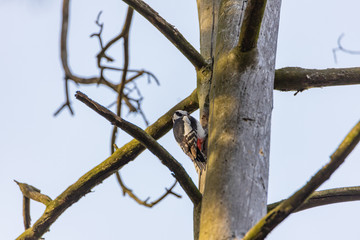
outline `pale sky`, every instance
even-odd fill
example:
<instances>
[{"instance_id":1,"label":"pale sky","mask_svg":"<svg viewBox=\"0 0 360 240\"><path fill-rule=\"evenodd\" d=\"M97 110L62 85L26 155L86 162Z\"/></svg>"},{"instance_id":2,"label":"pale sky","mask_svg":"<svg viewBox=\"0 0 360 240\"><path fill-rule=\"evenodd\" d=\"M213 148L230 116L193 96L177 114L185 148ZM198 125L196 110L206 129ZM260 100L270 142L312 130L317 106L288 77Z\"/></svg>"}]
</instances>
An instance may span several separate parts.
<instances>
[{"instance_id":1,"label":"pale sky","mask_svg":"<svg viewBox=\"0 0 360 240\"><path fill-rule=\"evenodd\" d=\"M33 185L53 199L85 173L109 156L111 127L108 122L74 99L73 95L79 87L70 83L71 100L75 114L73 118L66 109L56 119L52 115L64 100L64 87L59 47L62 2L58 1L18 1L0 0L0 7L0 59L1 81L0 98L2 113L0 121L0 146L1 153L0 184L1 188L0 213L1 239L14 239L23 232L22 205L22 194L13 179ZM297 95L275 91L272 124L269 191L269 203L286 198L306 183L315 172L328 161L330 156L348 132L360 119L360 86L350 86L307 90ZM172 239L177 240L192 239L192 203L178 185L174 191L182 195L182 200L170 196L152 209L146 209L123 195L113 175L63 213L43 237L50 240L71 239ZM343 45L351 49L360 50L359 14L360 2L356 0L337 1L333 0L302 1L284 0L282 6L276 68L295 66L307 68L333 68L358 66L360 57L338 53L338 64L334 63L332 49L336 47L338 35L344 33ZM154 82L148 85L146 77L137 81L144 97L143 110L151 123L195 89L196 79L194 68L176 48L139 14L135 13L130 35L130 69L147 69L155 74L161 83L158 87ZM103 40L107 41L120 31L126 14L126 5L121 1L71 1L69 43L70 67L75 75L92 76L98 74L95 57L99 50L97 40L88 37L99 30L94 22L99 11L103 11L101 19L105 24ZM273 240L322 239L358 239L360 232L358 225L360 202L352 202L317 208L293 214L274 230L267 239ZM145 200L149 195L153 200L174 182L169 170L148 152L144 152L134 161L124 167L121 172L126 184ZM196 7L196 1L160 1L145 1L177 28L199 50L199 37ZM357 147L337 172L320 189L350 186L359 186L360 151ZM197 177L191 161L183 154L170 133L159 141L183 165L196 183ZM104 106L114 102L115 94L102 87L82 85L79 89ZM44 209L43 204L31 202L32 224L38 219ZM117 58L116 66L122 66L122 44L112 47L110 55ZM145 129L144 123L140 116L129 115L127 119ZM121 146L132 138L121 132L117 144ZM117 74L109 75L115 81L120 81Z\"/></svg>"}]
</instances>

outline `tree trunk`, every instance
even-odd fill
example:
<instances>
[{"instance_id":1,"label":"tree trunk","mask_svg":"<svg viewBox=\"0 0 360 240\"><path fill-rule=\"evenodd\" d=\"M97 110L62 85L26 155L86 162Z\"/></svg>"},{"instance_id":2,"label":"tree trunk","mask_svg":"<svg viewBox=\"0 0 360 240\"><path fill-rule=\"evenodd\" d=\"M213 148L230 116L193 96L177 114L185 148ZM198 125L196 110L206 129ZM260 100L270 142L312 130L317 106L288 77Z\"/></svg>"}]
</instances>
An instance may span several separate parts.
<instances>
[{"instance_id":1,"label":"tree trunk","mask_svg":"<svg viewBox=\"0 0 360 240\"><path fill-rule=\"evenodd\" d=\"M241 239L245 234L266 212L270 139L270 132L276 47L280 8L281 0L269 0L267 3L256 48L250 51L244 52L239 51L238 44L241 25L247 1L231 0L216 1L210 2L221 2L215 25L216 48L212 52L214 63L209 101L209 133L208 166L206 176L206 183L203 196L200 219L200 240Z\"/></svg>"},{"instance_id":2,"label":"tree trunk","mask_svg":"<svg viewBox=\"0 0 360 240\"><path fill-rule=\"evenodd\" d=\"M197 73L197 90L199 102L200 116L200 122L204 129L208 130L209 108L209 97L212 78L212 71L214 59L214 52L216 36L218 14L220 2L219 0L197 0L200 34L200 53L210 65L210 69L200 69ZM194 206L193 223L194 221L194 239L199 240L200 225L201 201L198 205ZM204 192L206 172L205 170L199 177L199 189L202 194Z\"/></svg>"}]
</instances>

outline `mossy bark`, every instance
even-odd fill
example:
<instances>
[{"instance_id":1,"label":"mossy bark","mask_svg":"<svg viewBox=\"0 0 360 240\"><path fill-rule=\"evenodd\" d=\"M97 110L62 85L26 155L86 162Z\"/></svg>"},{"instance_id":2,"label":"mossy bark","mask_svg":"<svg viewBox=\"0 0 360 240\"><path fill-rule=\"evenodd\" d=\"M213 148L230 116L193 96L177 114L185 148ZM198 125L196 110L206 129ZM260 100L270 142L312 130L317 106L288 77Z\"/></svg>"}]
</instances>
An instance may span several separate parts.
<instances>
[{"instance_id":1,"label":"mossy bark","mask_svg":"<svg viewBox=\"0 0 360 240\"><path fill-rule=\"evenodd\" d=\"M213 58L214 62L209 99L209 133L208 166L206 176L206 184L202 200L199 237L200 240L241 239L245 234L266 212L270 134L275 58L280 5L280 0L272 0L267 3L259 35L255 37L257 41L256 47L243 52L239 45L239 36L241 28L241 23L246 10L246 5L245 1L224 0L220 3L216 35L216 46L213 51Z\"/></svg>"}]
</instances>

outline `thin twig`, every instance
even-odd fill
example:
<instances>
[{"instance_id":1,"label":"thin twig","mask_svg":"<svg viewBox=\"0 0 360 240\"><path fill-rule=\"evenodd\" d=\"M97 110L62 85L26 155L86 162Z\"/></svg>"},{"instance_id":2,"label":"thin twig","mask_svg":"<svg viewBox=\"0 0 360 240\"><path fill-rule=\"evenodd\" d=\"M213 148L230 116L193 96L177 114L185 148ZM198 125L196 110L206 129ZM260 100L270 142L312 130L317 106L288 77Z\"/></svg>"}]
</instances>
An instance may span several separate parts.
<instances>
[{"instance_id":1,"label":"thin twig","mask_svg":"<svg viewBox=\"0 0 360 240\"><path fill-rule=\"evenodd\" d=\"M114 60L110 57L106 56L105 52L115 43L119 40L124 37L124 33L125 35L128 31L128 27L129 29L131 21L133 14L133 9L130 7L128 7L125 23L121 32L115 37L111 40L103 47L101 47L101 51L99 52L97 56L98 60L98 64L100 67L100 64L101 58L105 57L108 61L112 61Z\"/></svg>"},{"instance_id":2,"label":"thin twig","mask_svg":"<svg viewBox=\"0 0 360 240\"><path fill-rule=\"evenodd\" d=\"M167 191L157 199L156 200L149 203L148 202L149 198L143 201L134 194L132 190L127 187L123 182L122 180L119 172L117 172L116 175L116 177L119 183L124 195L128 194L129 196L139 204L149 208L151 208L160 202L164 199L170 194L173 195L178 198L181 198L181 196L171 191L176 186L177 182L177 181L168 189L164 189Z\"/></svg>"},{"instance_id":3,"label":"thin twig","mask_svg":"<svg viewBox=\"0 0 360 240\"><path fill-rule=\"evenodd\" d=\"M139 72L125 81L125 85L133 81L144 74L146 72L142 71L139 71Z\"/></svg>"},{"instance_id":4,"label":"thin twig","mask_svg":"<svg viewBox=\"0 0 360 240\"><path fill-rule=\"evenodd\" d=\"M68 58L67 49L67 38L69 19L69 0L63 0L62 19L61 39L60 43L61 47L61 60L65 74L65 78L71 78L72 75L68 65L68 61L67 56Z\"/></svg>"},{"instance_id":5,"label":"thin twig","mask_svg":"<svg viewBox=\"0 0 360 240\"><path fill-rule=\"evenodd\" d=\"M86 105L105 118L112 124L115 125L123 130L139 141L150 151L160 159L162 163L170 169L170 171L174 173L175 177L178 181L193 203L196 204L201 200L201 194L186 172L184 168L152 137L143 130L135 125L119 117L107 109L96 102L90 99L84 94L78 91L75 96L79 100L86 104Z\"/></svg>"},{"instance_id":6,"label":"thin twig","mask_svg":"<svg viewBox=\"0 0 360 240\"><path fill-rule=\"evenodd\" d=\"M351 130L334 153L331 155L329 163L324 166L299 190L271 211L249 230L244 237L243 240L258 240L263 239L280 223L289 215L304 203L305 200L324 182L328 179L345 160L358 143L360 140L360 120Z\"/></svg>"},{"instance_id":7,"label":"thin twig","mask_svg":"<svg viewBox=\"0 0 360 240\"><path fill-rule=\"evenodd\" d=\"M134 104L131 104L129 97L126 95L125 94L123 98L125 103L129 108L129 112L137 112L137 108L132 105Z\"/></svg>"},{"instance_id":8,"label":"thin twig","mask_svg":"<svg viewBox=\"0 0 360 240\"><path fill-rule=\"evenodd\" d=\"M341 45L341 40L342 40L345 34L343 33L338 37L337 44L338 44L337 48L334 48L333 50L334 62L337 63L337 57L336 55L337 51L341 51L349 54L356 55L360 55L360 51L352 50L344 48L342 44Z\"/></svg>"},{"instance_id":9,"label":"thin twig","mask_svg":"<svg viewBox=\"0 0 360 240\"><path fill-rule=\"evenodd\" d=\"M155 75L148 71L140 70L132 70L128 69L129 62L128 60L129 56L128 37L133 14L133 9L130 7L128 7L127 15L122 30L118 36L111 40L104 46L102 38L102 33L104 25L100 20L101 13L100 11L95 22L99 28L99 32L91 35L90 37L97 37L98 39L101 51L97 56L97 64L100 71L100 75L99 80L97 84L107 81L104 76L104 70L122 71L122 78L121 82L117 85L113 85L109 86L117 92L118 96L116 103L117 105L117 112L120 117L120 114L122 102L123 100L128 107L130 112L135 112L140 113L144 120L148 126L147 120L144 114L139 105L139 101L136 102L138 106L137 109L130 101L127 94L124 93L124 89L126 84L136 79L144 74L147 74L149 79L152 77L159 86L159 82ZM106 50L122 38L124 39L124 64L123 68L119 68L110 66L104 66L101 62L102 58L104 58L108 61L112 61L115 60L106 55ZM113 153L112 147L116 139L117 129L118 128L114 127L111 136L111 148ZM126 80L128 72L133 72L138 73L131 78Z\"/></svg>"},{"instance_id":10,"label":"thin twig","mask_svg":"<svg viewBox=\"0 0 360 240\"><path fill-rule=\"evenodd\" d=\"M100 22L100 17L102 13L102 11L100 11L96 19L95 24L99 27L99 31L98 33L94 33L90 35L90 38L95 37L97 37L99 44L101 50L103 50L104 46L103 47L102 33L104 25L105 24ZM103 53L101 57L97 57L98 60L97 63L100 70L99 82L97 84L99 85L102 81L106 81L104 75L104 70L105 70L101 65L101 59L104 58L108 61L113 61L113 59L109 57L104 53Z\"/></svg>"},{"instance_id":11,"label":"thin twig","mask_svg":"<svg viewBox=\"0 0 360 240\"><path fill-rule=\"evenodd\" d=\"M101 11L98 15L96 22L95 22L98 27L99 25L99 32L93 34L89 37L93 37L95 36L98 38L100 46L101 51L100 52L97 56L97 64L100 70L100 80L101 82L104 78L104 72L105 68L101 64L102 57L107 59L107 61L113 61L113 59L107 56L105 52L110 46L122 38L126 41L125 38L128 38L130 26L132 19L133 13L133 9L129 7L128 10L125 22L122 30L120 34L113 39L104 47L102 39L102 33L104 24L100 23L100 19ZM125 77L126 75L127 68L125 69L124 67L123 73L123 75L125 70ZM124 45L128 45L127 43L125 44L124 42Z\"/></svg>"},{"instance_id":12,"label":"thin twig","mask_svg":"<svg viewBox=\"0 0 360 240\"><path fill-rule=\"evenodd\" d=\"M200 69L208 65L204 58L202 56L183 36L174 26L170 24L164 19L154 10L148 5L144 2L140 0L122 0L125 2L139 13L144 17L160 31L166 38L172 42L174 46L178 48L183 54L193 65L196 69Z\"/></svg>"},{"instance_id":13,"label":"thin twig","mask_svg":"<svg viewBox=\"0 0 360 240\"><path fill-rule=\"evenodd\" d=\"M129 22L125 24L124 29L126 30L124 33L124 38L123 36L124 42L123 46L124 52L124 67L123 65L124 71L122 72L122 76L118 92L117 109L117 115L120 116L121 116L121 105L124 93L124 90L127 78L127 72L129 64L129 32L131 21L132 18L129 18ZM113 142L112 145L114 144Z\"/></svg>"},{"instance_id":14,"label":"thin twig","mask_svg":"<svg viewBox=\"0 0 360 240\"><path fill-rule=\"evenodd\" d=\"M103 30L104 24L102 23L100 23L100 17L102 13L102 11L101 10L98 14L98 15L95 22L96 25L99 26L99 31L98 33L94 33L89 36L92 37L96 37L98 38L101 51L103 51L101 55L101 56L98 57L98 65L100 65L101 58L105 58L108 61L113 61L113 59L105 54L104 48L101 36Z\"/></svg>"},{"instance_id":15,"label":"thin twig","mask_svg":"<svg viewBox=\"0 0 360 240\"><path fill-rule=\"evenodd\" d=\"M129 6L128 11L128 15L122 31L121 33L121 37L122 37L124 41L123 45L124 53L124 62L122 76L121 80L120 85L118 88L117 108L116 110L117 116L121 117L121 113L122 101L124 95L124 91L129 63L129 33L132 19L133 11ZM111 142L110 147L114 146L116 139L117 131L117 127L115 126L114 125L111 138ZM112 153L114 152L112 148Z\"/></svg>"},{"instance_id":16,"label":"thin twig","mask_svg":"<svg viewBox=\"0 0 360 240\"><path fill-rule=\"evenodd\" d=\"M64 81L65 83L65 102L54 114L54 116L56 116L66 107L68 108L72 116L73 114L74 116L74 113L72 109L70 100L69 99L69 93L68 80L66 77Z\"/></svg>"},{"instance_id":17,"label":"thin twig","mask_svg":"<svg viewBox=\"0 0 360 240\"><path fill-rule=\"evenodd\" d=\"M132 89L136 90L137 93L139 97L138 99L134 99L129 97L127 97L128 100L134 102L137 106L135 110L136 111L130 111L129 113L133 112L135 113L139 113L142 117L144 121L146 126L150 125L149 124L149 122L146 117L141 107L141 106L143 99L143 95L142 97L141 93L136 84L134 84L134 88ZM126 102L126 99L125 100Z\"/></svg>"},{"instance_id":18,"label":"thin twig","mask_svg":"<svg viewBox=\"0 0 360 240\"><path fill-rule=\"evenodd\" d=\"M144 201L139 198L134 194L132 190L127 187L122 180L122 179L119 172L120 171L116 172L116 177L119 184L123 192L124 197L126 194L135 201L139 204L149 208L151 208L160 202L164 199L170 194L171 194L178 198L182 198L180 197L182 196L171 191L176 186L177 180L169 189L165 189L166 191L165 193L156 200L150 203L148 203L149 197ZM114 149L117 150L118 148L116 145L116 144L113 145Z\"/></svg>"},{"instance_id":19,"label":"thin twig","mask_svg":"<svg viewBox=\"0 0 360 240\"><path fill-rule=\"evenodd\" d=\"M152 73L150 71L140 70L128 69L127 72L138 73L138 77L143 76L141 75L145 73L148 77L149 81L147 82L150 82L150 79L154 79L154 81L158 84L156 85L160 85L160 83L156 76ZM124 70L123 68L117 68L117 67L101 65L101 68L105 70L121 71L125 71ZM116 91L117 91L119 85L115 85L111 86L111 88ZM94 80L92 83L96 83ZM140 72L142 74L139 74ZM113 87L114 86L116 87Z\"/></svg>"}]
</instances>

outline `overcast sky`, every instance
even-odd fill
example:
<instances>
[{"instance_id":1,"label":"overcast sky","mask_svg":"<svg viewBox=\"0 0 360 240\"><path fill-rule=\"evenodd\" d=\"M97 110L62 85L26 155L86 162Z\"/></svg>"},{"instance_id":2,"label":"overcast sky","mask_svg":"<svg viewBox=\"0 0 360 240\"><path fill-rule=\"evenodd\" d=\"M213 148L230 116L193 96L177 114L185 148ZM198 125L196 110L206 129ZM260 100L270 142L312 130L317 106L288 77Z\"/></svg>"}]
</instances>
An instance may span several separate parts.
<instances>
[{"instance_id":1,"label":"overcast sky","mask_svg":"<svg viewBox=\"0 0 360 240\"><path fill-rule=\"evenodd\" d=\"M14 180L31 184L54 199L81 176L109 156L111 125L72 97L78 87L70 83L71 101L76 115L72 117L66 109L56 119L52 115L64 101L64 86L59 47L62 2L58 1L18 1L0 0L0 68L1 76L0 101L2 113L0 120L0 184L1 188L0 213L1 239L13 239L23 232L22 207L22 196ZM275 91L272 124L269 194L269 203L285 198L305 184L314 173L329 160L330 156L347 133L360 118L360 86L350 86L307 90L297 95ZM113 175L67 210L51 227L44 237L51 240L70 239L172 239L177 240L192 239L192 203L178 185L174 190L184 197L180 199L170 196L153 209L146 209L123 195ZM337 53L338 64L334 62L332 49L336 47L338 36L344 32L343 44L350 49L360 50L359 12L360 4L358 0L337 1L333 0L302 1L284 0L282 4L276 68L295 66L307 68L334 68L359 66L360 56ZM195 69L179 51L139 14L135 13L130 35L130 68L150 70L160 80L160 87L144 78L136 80L144 97L143 108L148 120L152 123L176 103L190 94L196 87ZM99 50L97 40L88 37L99 29L94 23L99 10L104 11L100 19L105 23L104 38L106 42L120 31L126 14L126 5L121 1L82 1L71 2L69 38L69 60L72 71L78 75L91 76L98 74L95 57ZM360 201L316 208L292 215L272 232L267 239L357 239L360 234L359 223ZM126 184L145 200L149 195L153 200L174 182L167 168L148 152L144 152L139 158L124 167L121 172ZM199 35L195 0L163 1L148 0L149 4L180 31L195 47L199 50ZM360 152L358 147L341 167L320 189L359 185ZM183 154L170 133L159 140L184 166L196 183L197 177L191 161ZM113 92L102 87L82 85L79 89L104 105L112 103L116 97ZM44 209L42 204L31 202L31 214L33 222L40 217ZM120 43L111 49L111 56L118 58L115 66L122 66L122 49ZM140 116L128 115L127 119L145 129L145 124ZM121 132L117 144L121 146L132 138ZM109 73L108 77L119 82L119 74Z\"/></svg>"}]
</instances>

